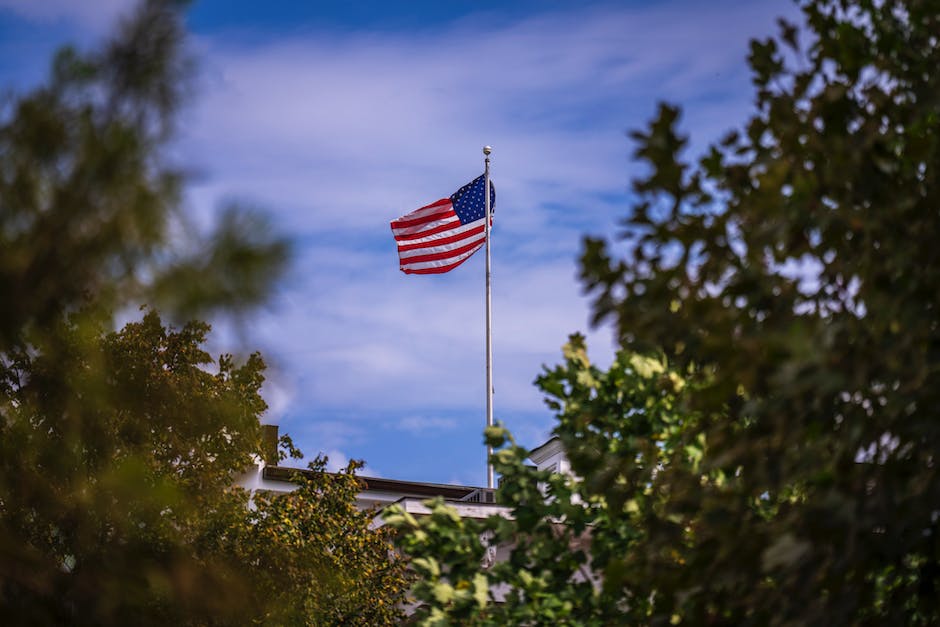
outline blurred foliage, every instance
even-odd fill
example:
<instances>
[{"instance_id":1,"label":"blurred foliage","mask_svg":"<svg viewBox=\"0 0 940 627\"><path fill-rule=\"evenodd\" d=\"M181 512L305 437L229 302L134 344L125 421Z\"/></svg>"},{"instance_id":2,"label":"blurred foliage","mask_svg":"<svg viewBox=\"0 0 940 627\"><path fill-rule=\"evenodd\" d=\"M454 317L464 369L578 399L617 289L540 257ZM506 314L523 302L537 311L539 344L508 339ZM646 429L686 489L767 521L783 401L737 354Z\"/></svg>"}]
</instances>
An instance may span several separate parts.
<instances>
[{"instance_id":1,"label":"blurred foliage","mask_svg":"<svg viewBox=\"0 0 940 627\"><path fill-rule=\"evenodd\" d=\"M152 309L117 333L113 329L142 301L164 309L173 318L244 311L265 301L290 252L260 214L229 207L211 233L200 233L186 217L180 203L184 174L168 164L174 117L189 82L180 2L149 0L123 22L101 50L84 54L69 48L56 55L48 83L32 92L7 101L0 114L0 623L33 625L282 624L384 623L395 619L402 563L390 560L384 531L370 531L371 515L355 511L355 464L339 475L327 475L319 464L296 493L282 499L258 497L250 508L249 495L232 484L262 453L260 418L267 407L260 395L265 363L255 353L241 365L225 354L214 363L204 348L209 325L195 321L173 330Z\"/></svg>"},{"instance_id":2,"label":"blurred foliage","mask_svg":"<svg viewBox=\"0 0 940 627\"><path fill-rule=\"evenodd\" d=\"M180 207L184 173L171 166L166 144L172 137L174 115L188 90L190 62L183 48L184 34L178 2L151 0L121 24L116 36L100 51L83 54L69 47L58 52L47 84L10 102L0 112L0 295L0 351L21 343L43 343L50 327L66 313L88 308L103 316L144 301L179 316L243 309L264 302L289 254L287 242L273 235L262 215L233 207L224 212L214 232L200 235Z\"/></svg>"},{"instance_id":3,"label":"blurred foliage","mask_svg":"<svg viewBox=\"0 0 940 627\"><path fill-rule=\"evenodd\" d=\"M935 624L940 621L940 485L937 460L940 453L940 317L940 73L940 11L935 0L838 1L803 2L805 29L781 21L779 37L750 44L756 111L743 127L712 147L695 166L682 161L686 140L678 131L679 109L664 104L647 130L632 134L649 173L633 183L637 201L624 225L622 245L588 237L580 266L597 322L612 322L624 351L606 374L592 369L574 342L561 366L539 380L560 420L555 432L565 443L578 481L536 476L522 466L522 452L511 446L495 456L507 483L500 492L515 519L484 523L509 543L515 534L525 553L510 560L530 582L472 563L474 555L444 555L422 574L433 582L473 582L478 572L494 581L509 581L523 593L515 615L489 600L476 608L459 596L424 594L428 615L489 622L570 622L574 623L820 625ZM431 559L440 539L459 530L441 515L428 521L397 521L415 530L403 544L416 559ZM667 416L661 389L640 383L625 367L636 352L683 382L672 387ZM588 557L546 540L549 520L565 540L583 525L593 539ZM577 583L570 561L591 564L602 582L592 589ZM465 521L460 541L480 545L476 527ZM542 505L533 486L547 481L552 499ZM457 574L434 580L434 572ZM505 434L489 433L496 444Z\"/></svg>"}]
</instances>

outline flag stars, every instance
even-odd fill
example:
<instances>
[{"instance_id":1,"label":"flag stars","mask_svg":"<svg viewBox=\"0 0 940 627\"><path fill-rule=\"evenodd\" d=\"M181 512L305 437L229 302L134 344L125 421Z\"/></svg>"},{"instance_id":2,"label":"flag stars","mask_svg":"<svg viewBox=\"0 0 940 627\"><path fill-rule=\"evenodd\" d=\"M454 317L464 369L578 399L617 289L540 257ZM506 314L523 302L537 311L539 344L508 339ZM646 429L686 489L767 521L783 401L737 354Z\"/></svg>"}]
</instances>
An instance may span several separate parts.
<instances>
[{"instance_id":1,"label":"flag stars","mask_svg":"<svg viewBox=\"0 0 940 627\"><path fill-rule=\"evenodd\" d=\"M481 176L459 189L451 198L455 212L463 225L484 218L485 214L485 176ZM495 192L491 181L491 210L495 209Z\"/></svg>"}]
</instances>

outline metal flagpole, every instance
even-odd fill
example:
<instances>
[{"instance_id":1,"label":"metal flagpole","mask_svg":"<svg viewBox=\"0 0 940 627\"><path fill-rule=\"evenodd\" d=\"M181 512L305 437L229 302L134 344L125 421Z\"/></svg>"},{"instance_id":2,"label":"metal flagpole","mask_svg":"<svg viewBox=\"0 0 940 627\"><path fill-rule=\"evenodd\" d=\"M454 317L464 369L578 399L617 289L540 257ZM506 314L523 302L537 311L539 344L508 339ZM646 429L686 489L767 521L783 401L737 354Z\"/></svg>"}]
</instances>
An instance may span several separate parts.
<instances>
[{"instance_id":1,"label":"metal flagpole","mask_svg":"<svg viewBox=\"0 0 940 627\"><path fill-rule=\"evenodd\" d=\"M491 146L486 146L482 149L485 156L485 243L486 251L485 274L485 331L486 353L486 423L487 427L493 426L493 389L492 366L492 338L491 331L492 325L491 270L490 241L491 219L490 162ZM494 471L490 458L492 454L492 447L487 445L487 488L494 489Z\"/></svg>"}]
</instances>

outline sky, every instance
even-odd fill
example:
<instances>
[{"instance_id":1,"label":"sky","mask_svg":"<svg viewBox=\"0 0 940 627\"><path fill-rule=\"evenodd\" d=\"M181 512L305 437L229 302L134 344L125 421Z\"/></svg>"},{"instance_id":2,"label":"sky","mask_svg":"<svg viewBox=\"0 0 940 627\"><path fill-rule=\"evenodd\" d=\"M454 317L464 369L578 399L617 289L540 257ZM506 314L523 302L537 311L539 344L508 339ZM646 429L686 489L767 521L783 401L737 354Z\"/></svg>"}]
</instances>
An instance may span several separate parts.
<instances>
[{"instance_id":1,"label":"sky","mask_svg":"<svg viewBox=\"0 0 940 627\"><path fill-rule=\"evenodd\" d=\"M536 447L549 437L555 420L533 382L543 368L561 361L560 347L572 332L586 333L593 361L609 364L614 349L610 328L591 328L589 302L578 283L576 262L585 234L614 239L631 207L630 179L643 173L626 133L646 127L661 101L682 105L681 130L690 135L690 160L731 129L740 128L752 111L753 93L746 61L749 39L774 34L778 15L797 21L797 9L787 0L640 1L542 0L359 1L207 0L194 2L186 17L196 69L193 95L181 114L172 153L192 175L185 205L197 223L209 223L222 203L233 201L261 208L295 245L294 263L270 302L233 331L220 320L213 341L213 350L261 350L270 367L264 395L270 407L264 419L290 435L309 460L322 451L335 469L351 458L366 460L364 475L443 483L485 485L484 253L443 276L401 274L388 221L455 191L483 172L483 145L493 146L491 174L498 193L492 246L495 418L505 423L523 446ZM133 0L0 0L0 88L23 91L44 81L51 53L62 44L95 45Z\"/></svg>"}]
</instances>

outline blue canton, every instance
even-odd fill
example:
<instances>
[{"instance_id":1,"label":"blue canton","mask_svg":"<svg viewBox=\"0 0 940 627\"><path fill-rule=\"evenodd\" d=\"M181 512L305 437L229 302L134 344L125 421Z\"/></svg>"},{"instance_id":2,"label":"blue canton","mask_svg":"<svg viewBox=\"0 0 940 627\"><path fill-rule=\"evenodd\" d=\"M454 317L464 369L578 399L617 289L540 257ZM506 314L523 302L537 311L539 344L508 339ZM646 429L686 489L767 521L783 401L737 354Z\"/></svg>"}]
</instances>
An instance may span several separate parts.
<instances>
[{"instance_id":1,"label":"blue canton","mask_svg":"<svg viewBox=\"0 0 940 627\"><path fill-rule=\"evenodd\" d=\"M466 224L485 218L485 202L484 198L485 175L481 175L460 189L450 197L454 210L462 224ZM495 187L491 180L490 185L490 197L491 213L495 211Z\"/></svg>"}]
</instances>

